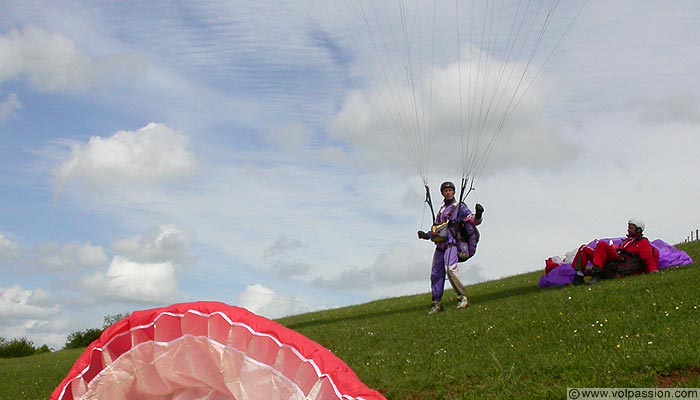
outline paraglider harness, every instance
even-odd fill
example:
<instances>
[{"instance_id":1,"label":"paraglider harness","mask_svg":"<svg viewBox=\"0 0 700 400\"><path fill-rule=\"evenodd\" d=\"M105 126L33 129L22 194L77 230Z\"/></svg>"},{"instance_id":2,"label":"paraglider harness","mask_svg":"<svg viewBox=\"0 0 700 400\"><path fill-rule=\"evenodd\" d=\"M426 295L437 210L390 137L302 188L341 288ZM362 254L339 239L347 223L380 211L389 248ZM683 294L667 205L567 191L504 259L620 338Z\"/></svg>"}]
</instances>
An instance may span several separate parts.
<instances>
[{"instance_id":1,"label":"paraglider harness","mask_svg":"<svg viewBox=\"0 0 700 400\"><path fill-rule=\"evenodd\" d=\"M626 242L626 240L624 240L616 250L617 254L620 256L621 260L614 261L604 266L603 273L606 277L619 277L637 273L647 267L639 254L630 253L625 250L626 247L622 247L622 244ZM645 241L649 242L648 238L644 236L637 236L639 237L634 237L627 243L637 243L641 241ZM659 252L657 248L650 244L652 255L658 262L659 256Z\"/></svg>"},{"instance_id":2,"label":"paraglider harness","mask_svg":"<svg viewBox=\"0 0 700 400\"><path fill-rule=\"evenodd\" d=\"M462 179L459 202L453 205L452 208L446 211L445 221L441 223L437 223L437 218L433 206L429 186L425 184L426 196L425 202L429 205L432 216L433 224L431 228L431 241L437 244L442 243L448 240L448 233L451 229L455 239L458 252L458 262L465 262L470 256L468 251L464 251L462 244L466 244L469 239L469 235L464 226L464 222L459 219L459 210L463 204L466 205L463 201L467 179L463 177ZM467 194L473 190L471 186ZM455 219L451 219L454 211Z\"/></svg>"}]
</instances>

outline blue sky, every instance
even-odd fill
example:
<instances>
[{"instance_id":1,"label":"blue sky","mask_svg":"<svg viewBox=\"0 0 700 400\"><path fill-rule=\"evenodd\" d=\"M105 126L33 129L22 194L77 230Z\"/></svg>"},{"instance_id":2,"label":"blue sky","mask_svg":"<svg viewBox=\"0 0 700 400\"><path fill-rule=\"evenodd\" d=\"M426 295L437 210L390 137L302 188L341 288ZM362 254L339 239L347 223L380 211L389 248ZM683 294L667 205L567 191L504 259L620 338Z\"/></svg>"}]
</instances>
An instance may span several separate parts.
<instances>
[{"instance_id":1,"label":"blue sky","mask_svg":"<svg viewBox=\"0 0 700 400\"><path fill-rule=\"evenodd\" d=\"M423 183L428 182L436 195L441 180L459 180L466 164L462 159L465 121L479 116L464 108L470 92L459 88L493 87L480 65L524 75L529 86L488 153L484 144L466 146L477 154L490 155L466 203L482 202L486 209L478 255L460 268L466 283L543 269L545 257L564 253L596 237L622 235L631 216L646 220L648 237L676 243L700 226L699 187L694 182L700 123L700 77L696 71L700 55L700 10L693 1L588 1L566 34L566 29L584 2L567 2L556 10L536 57L507 58L502 51L506 29L494 31L493 47L478 41L479 29L467 29L468 6L455 10L453 2L396 3L211 1L207 2L43 2L3 0L0 25L0 337L23 337L59 349L70 332L101 326L103 316L186 301L213 300L242 306L269 318L428 291L431 244L416 239L415 231L429 228L430 212L424 205ZM518 2L496 3L504 22L518 14ZM412 145L407 121L422 125L416 148ZM498 84L508 95L515 92L515 80ZM405 4L404 34L396 5ZM396 102L408 117L391 108ZM492 114L506 115L497 105ZM542 17L532 9L532 21ZM403 149L420 151L415 157Z\"/></svg>"}]
</instances>

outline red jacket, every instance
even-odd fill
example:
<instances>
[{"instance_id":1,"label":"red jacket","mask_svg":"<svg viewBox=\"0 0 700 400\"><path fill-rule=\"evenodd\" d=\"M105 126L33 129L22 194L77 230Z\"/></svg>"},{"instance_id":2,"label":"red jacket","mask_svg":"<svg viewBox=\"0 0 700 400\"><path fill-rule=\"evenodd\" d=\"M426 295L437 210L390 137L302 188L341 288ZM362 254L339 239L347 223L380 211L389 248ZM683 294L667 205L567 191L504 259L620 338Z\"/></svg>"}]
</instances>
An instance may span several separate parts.
<instances>
[{"instance_id":1,"label":"red jacket","mask_svg":"<svg viewBox=\"0 0 700 400\"><path fill-rule=\"evenodd\" d=\"M647 238L642 236L642 237L625 238L616 248L619 254L627 260L630 257L641 259L645 266L647 274L658 270L658 262L659 256L658 251L651 244Z\"/></svg>"}]
</instances>

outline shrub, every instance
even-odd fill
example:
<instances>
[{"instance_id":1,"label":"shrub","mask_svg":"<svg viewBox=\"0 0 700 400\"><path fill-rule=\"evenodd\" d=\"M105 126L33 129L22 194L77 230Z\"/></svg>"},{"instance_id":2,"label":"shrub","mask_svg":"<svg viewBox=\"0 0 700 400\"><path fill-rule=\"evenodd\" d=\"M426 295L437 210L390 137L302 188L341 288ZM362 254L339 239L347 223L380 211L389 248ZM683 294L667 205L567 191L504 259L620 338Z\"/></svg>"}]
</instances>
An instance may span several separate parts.
<instances>
[{"instance_id":1,"label":"shrub","mask_svg":"<svg viewBox=\"0 0 700 400\"><path fill-rule=\"evenodd\" d=\"M35 354L39 354L44 353L51 352L51 349L45 344L38 348L36 349Z\"/></svg>"},{"instance_id":2,"label":"shrub","mask_svg":"<svg viewBox=\"0 0 700 400\"><path fill-rule=\"evenodd\" d=\"M103 322L103 328L101 329L96 328L88 329L84 331L74 332L68 335L66 343L64 347L66 349L71 349L87 347L91 343L99 338L103 331L111 325L129 316L130 313L123 313L105 316Z\"/></svg>"},{"instance_id":3,"label":"shrub","mask_svg":"<svg viewBox=\"0 0 700 400\"><path fill-rule=\"evenodd\" d=\"M99 338L103 330L102 329L92 328L84 331L71 333L67 338L67 341L65 345L65 349L70 349L86 347L95 340Z\"/></svg>"},{"instance_id":4,"label":"shrub","mask_svg":"<svg viewBox=\"0 0 700 400\"><path fill-rule=\"evenodd\" d=\"M36 350L33 344L33 342L25 337L23 337L18 339L16 338L9 340L9 341L3 338L0 338L0 358L7 358L22 357L29 356L35 354Z\"/></svg>"},{"instance_id":5,"label":"shrub","mask_svg":"<svg viewBox=\"0 0 700 400\"><path fill-rule=\"evenodd\" d=\"M127 312L128 313L120 313L112 315L108 315L104 317L103 322L103 329L105 329L114 324L129 316L131 314Z\"/></svg>"}]
</instances>

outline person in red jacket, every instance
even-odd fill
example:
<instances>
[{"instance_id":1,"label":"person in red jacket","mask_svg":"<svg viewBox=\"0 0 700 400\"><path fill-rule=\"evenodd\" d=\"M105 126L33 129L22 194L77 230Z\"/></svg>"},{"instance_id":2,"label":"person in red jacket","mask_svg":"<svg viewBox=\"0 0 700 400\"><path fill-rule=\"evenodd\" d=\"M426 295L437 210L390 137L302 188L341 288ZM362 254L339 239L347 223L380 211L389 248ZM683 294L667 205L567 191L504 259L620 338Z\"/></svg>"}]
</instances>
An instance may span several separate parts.
<instances>
[{"instance_id":1,"label":"person in red jacket","mask_svg":"<svg viewBox=\"0 0 700 400\"><path fill-rule=\"evenodd\" d=\"M582 277L590 270L591 279L588 283L595 283L602 279L637 274L658 272L658 252L643 234L645 227L644 222L636 218L632 218L628 222L627 237L617 246L605 241L599 241L594 248L582 245L575 255L572 266L577 272L573 284L580 284L584 282Z\"/></svg>"}]
</instances>

